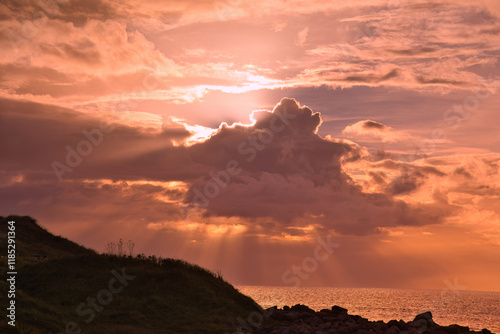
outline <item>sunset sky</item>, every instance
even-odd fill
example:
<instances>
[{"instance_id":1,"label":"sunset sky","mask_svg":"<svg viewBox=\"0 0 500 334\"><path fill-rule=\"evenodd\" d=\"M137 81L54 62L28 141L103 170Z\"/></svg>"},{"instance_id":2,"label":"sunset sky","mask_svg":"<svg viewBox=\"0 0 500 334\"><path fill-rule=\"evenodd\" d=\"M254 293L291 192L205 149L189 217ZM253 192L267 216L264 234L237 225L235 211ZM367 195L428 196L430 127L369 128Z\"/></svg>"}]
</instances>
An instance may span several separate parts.
<instances>
[{"instance_id":1,"label":"sunset sky","mask_svg":"<svg viewBox=\"0 0 500 334\"><path fill-rule=\"evenodd\" d=\"M31 215L52 232L102 252L108 241L134 240L135 252L180 258L220 272L231 284L292 286L291 277L302 286L422 288L500 291L500 62L500 2L496 0L413 1L395 0L323 1L276 0L258 1L228 0L204 1L102 0L4 0L0 6L0 215ZM329 242L337 244L332 254L323 247L319 261L317 249ZM305 269L306 274L293 274L293 266Z\"/></svg>"}]
</instances>

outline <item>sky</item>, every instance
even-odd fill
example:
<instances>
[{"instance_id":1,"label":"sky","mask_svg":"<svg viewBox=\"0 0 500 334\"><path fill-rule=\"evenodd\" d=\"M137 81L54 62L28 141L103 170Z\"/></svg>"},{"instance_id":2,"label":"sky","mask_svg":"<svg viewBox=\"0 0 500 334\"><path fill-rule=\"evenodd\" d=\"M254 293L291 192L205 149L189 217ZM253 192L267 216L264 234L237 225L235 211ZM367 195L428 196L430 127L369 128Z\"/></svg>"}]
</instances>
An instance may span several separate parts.
<instances>
[{"instance_id":1,"label":"sky","mask_svg":"<svg viewBox=\"0 0 500 334\"><path fill-rule=\"evenodd\" d=\"M220 273L233 285L415 288L500 291L500 96L500 3L495 0L466 1L374 0L343 1L259 0L156 1L116 0L4 0L0 6L0 215L31 215L48 230L104 253L108 242L134 241L134 252L184 259Z\"/></svg>"}]
</instances>

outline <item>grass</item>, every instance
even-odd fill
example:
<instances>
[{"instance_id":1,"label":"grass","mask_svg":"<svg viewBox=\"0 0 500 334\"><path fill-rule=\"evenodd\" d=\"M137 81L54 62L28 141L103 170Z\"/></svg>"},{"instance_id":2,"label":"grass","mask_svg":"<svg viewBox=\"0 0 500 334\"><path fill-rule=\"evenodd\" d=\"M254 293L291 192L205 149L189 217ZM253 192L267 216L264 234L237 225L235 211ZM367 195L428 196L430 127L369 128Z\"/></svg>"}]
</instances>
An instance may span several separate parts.
<instances>
[{"instance_id":1,"label":"grass","mask_svg":"<svg viewBox=\"0 0 500 334\"><path fill-rule=\"evenodd\" d=\"M218 274L178 259L163 259L152 256L123 257L96 253L61 237L54 236L38 225L31 217L0 217L0 234L6 234L7 221L12 220L16 221L17 280L16 285L16 328L10 328L4 319L0 325L0 333L65 333L65 326L77 326L81 333L135 333L234 333L238 325L238 317L244 318L260 308L248 297L241 294ZM121 273L123 267L127 275L135 276L120 292L110 293L109 281L115 278L111 270ZM108 305L102 305L97 301L97 306L103 309L90 320L87 298L99 298ZM2 297L6 296L8 286L5 277L0 281ZM2 255L7 253L5 239L1 239ZM86 314L78 313L77 308L81 303ZM2 298L2 308L7 307L6 298ZM115 279L113 289L122 285ZM5 269L7 260L4 256L2 262ZM40 255L47 256L42 261Z\"/></svg>"}]
</instances>

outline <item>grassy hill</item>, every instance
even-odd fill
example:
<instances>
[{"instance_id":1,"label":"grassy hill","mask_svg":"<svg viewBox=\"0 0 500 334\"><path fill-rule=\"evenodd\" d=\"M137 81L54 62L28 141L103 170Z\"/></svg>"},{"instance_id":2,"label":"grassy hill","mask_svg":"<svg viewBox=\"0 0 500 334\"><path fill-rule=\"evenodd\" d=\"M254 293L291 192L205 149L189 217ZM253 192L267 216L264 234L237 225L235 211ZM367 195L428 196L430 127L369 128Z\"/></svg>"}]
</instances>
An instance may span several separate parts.
<instances>
[{"instance_id":1,"label":"grassy hill","mask_svg":"<svg viewBox=\"0 0 500 334\"><path fill-rule=\"evenodd\" d=\"M222 278L209 271L181 260L139 257L123 257L100 254L76 244L64 238L52 235L40 226L30 217L0 217L0 238L2 269L0 308L7 310L7 249L6 244L7 222L14 219L16 228L17 277L16 282L16 328L9 327L3 310L0 333L76 333L121 333L125 334L168 333L232 333L237 329L239 316L244 319L252 312L258 310L258 306L248 297L241 294Z\"/></svg>"}]
</instances>

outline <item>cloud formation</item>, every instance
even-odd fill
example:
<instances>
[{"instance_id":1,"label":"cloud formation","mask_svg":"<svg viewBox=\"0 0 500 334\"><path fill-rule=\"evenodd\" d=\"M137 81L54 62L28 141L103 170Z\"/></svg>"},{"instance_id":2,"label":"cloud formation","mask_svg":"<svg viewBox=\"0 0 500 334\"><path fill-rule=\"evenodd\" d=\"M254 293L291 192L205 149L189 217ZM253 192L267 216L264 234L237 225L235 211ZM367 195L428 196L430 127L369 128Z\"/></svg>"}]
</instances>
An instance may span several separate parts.
<instances>
[{"instance_id":1,"label":"cloud formation","mask_svg":"<svg viewBox=\"0 0 500 334\"><path fill-rule=\"evenodd\" d=\"M95 129L101 129L97 118L73 111L26 103L2 100L2 117L4 126L1 130L4 158L2 165L5 185L10 187L36 183L48 189L76 186L89 179L99 183L103 180L130 182L180 182L186 186L183 200L177 196L168 206L177 205L176 217L187 216L185 208L202 210L200 218L233 217L250 222L249 230L255 232L259 227L268 235L281 235L284 230L312 225L319 231L333 231L344 234L362 234L377 233L380 226L421 225L439 223L449 212L445 203L429 204L409 204L393 198L385 191L366 193L344 170L345 163L361 163L366 155L362 148L353 142L321 137L317 132L321 124L321 116L292 99L285 98L271 111L255 111L251 116L253 124L224 124L206 140L189 146L185 144L191 135L180 123L160 130L139 129L115 122L111 131L100 136L95 134ZM412 179L393 186L397 194L412 190L410 184L416 184L423 175L414 173ZM382 124L367 120L364 125L370 128L381 128ZM23 137L14 141L15 133L26 133ZM89 143L97 140L103 141L92 147ZM423 172L434 172L428 168L419 168ZM159 185L157 191L170 192ZM65 180L60 185L58 179Z\"/></svg>"},{"instance_id":2,"label":"cloud formation","mask_svg":"<svg viewBox=\"0 0 500 334\"><path fill-rule=\"evenodd\" d=\"M343 169L343 163L361 161L364 153L359 146L351 142L321 137L316 133L321 121L318 114L290 99L284 99L270 112L254 112L255 123L251 126L237 125L230 127L224 126L207 141L189 148L195 151L211 152L213 170L192 185L187 198L187 203L202 207L206 216L242 217L248 219L271 219L282 226L292 226L305 223L316 224L323 229L350 234L376 233L381 226L420 225L439 223L448 213L446 205L434 207L430 205L409 205L384 193L365 193ZM386 127L372 121L365 121L366 127ZM231 171L225 166L231 161L235 163ZM272 130L279 121L280 126Z\"/></svg>"},{"instance_id":3,"label":"cloud formation","mask_svg":"<svg viewBox=\"0 0 500 334\"><path fill-rule=\"evenodd\" d=\"M386 1L358 1L350 6L313 1L304 6L303 2L259 1L248 4L238 1L207 1L201 4L194 1L172 2L160 5L153 1L140 2L128 0L119 4L106 0L85 2L47 1L39 4L9 0L0 7L0 45L4 51L0 57L1 96L81 108L82 104L117 105L124 100L163 100L173 104L184 104L199 100L212 91L238 93L268 88L315 87L349 88L360 85L372 87L380 86L428 91L438 88L444 92L473 89L479 85L486 72L493 72L497 65L495 53L498 45L497 23L498 5L486 0L471 6L467 3L416 5L409 0L393 4ZM154 85L144 85L144 79L154 76ZM477 43L475 36L482 35L482 43ZM258 14L261 20L250 20ZM245 46L250 39L253 48Z\"/></svg>"}]
</instances>

